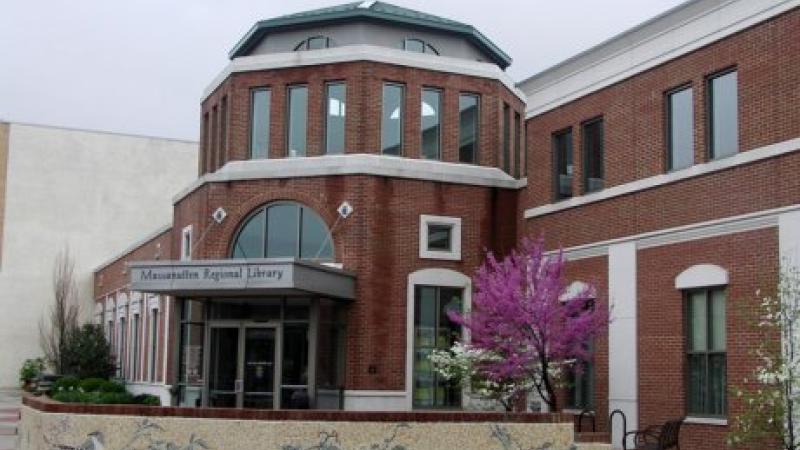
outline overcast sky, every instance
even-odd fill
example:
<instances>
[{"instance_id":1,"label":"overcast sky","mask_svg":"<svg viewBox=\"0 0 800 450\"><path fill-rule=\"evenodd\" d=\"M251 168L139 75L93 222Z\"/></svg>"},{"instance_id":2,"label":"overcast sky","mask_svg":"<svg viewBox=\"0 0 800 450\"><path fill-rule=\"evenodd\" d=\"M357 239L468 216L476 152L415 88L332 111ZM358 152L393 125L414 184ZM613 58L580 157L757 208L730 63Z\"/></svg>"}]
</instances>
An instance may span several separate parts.
<instances>
[{"instance_id":1,"label":"overcast sky","mask_svg":"<svg viewBox=\"0 0 800 450\"><path fill-rule=\"evenodd\" d=\"M257 20L345 2L332 0L12 0L4 0L0 21L0 120L34 123L194 140L198 138L200 97L205 87L225 67L228 51ZM433 0L393 0L389 2L473 24L515 60L507 71L517 82L681 3L684 0Z\"/></svg>"}]
</instances>

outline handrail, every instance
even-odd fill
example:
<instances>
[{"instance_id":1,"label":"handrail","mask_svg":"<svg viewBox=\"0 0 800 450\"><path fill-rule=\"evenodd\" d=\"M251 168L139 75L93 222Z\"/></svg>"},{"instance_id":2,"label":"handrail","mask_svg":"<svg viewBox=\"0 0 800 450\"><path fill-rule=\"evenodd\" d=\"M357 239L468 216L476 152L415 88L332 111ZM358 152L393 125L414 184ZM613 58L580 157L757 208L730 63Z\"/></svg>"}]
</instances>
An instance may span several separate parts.
<instances>
[{"instance_id":1,"label":"handrail","mask_svg":"<svg viewBox=\"0 0 800 450\"><path fill-rule=\"evenodd\" d=\"M615 409L610 413L609 418L609 425L608 423L609 434L613 434L613 420L615 415L617 414L621 415L623 428L622 435L622 448L625 450L627 449L626 445L627 429L627 419L625 413L619 409Z\"/></svg>"}]
</instances>

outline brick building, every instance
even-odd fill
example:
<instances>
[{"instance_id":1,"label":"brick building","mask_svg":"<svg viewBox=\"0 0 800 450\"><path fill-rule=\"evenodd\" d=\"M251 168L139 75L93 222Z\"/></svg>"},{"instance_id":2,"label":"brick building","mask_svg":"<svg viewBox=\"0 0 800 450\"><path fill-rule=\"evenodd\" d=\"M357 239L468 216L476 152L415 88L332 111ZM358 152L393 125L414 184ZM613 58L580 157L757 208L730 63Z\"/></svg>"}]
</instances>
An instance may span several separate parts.
<instances>
[{"instance_id":1,"label":"brick building","mask_svg":"<svg viewBox=\"0 0 800 450\"><path fill-rule=\"evenodd\" d=\"M446 310L470 305L471 276L487 248L504 254L525 236L544 235L550 247L566 252L569 279L596 285L599 302L613 311L607 335L594 343L594 358L564 394L564 411L596 410L599 429L608 429L607 413L618 408L626 414L629 429L687 416L681 444L688 449L722 448L730 417L743 407L725 394L753 369L749 333L732 311L754 307L755 290L774 288L782 261L790 264L800 249L800 47L800 1L693 0L517 84L503 72L512 60L472 26L379 2L360 2L257 22L230 53L231 61L204 94L198 180L174 198L173 222L95 272L96 316L108 329L120 359L120 373L135 389L160 394L165 402L188 406L392 410L469 407L467 396L435 375L426 357L432 349L448 347L461 332L443 318ZM614 423L614 443L622 430Z\"/></svg>"}]
</instances>

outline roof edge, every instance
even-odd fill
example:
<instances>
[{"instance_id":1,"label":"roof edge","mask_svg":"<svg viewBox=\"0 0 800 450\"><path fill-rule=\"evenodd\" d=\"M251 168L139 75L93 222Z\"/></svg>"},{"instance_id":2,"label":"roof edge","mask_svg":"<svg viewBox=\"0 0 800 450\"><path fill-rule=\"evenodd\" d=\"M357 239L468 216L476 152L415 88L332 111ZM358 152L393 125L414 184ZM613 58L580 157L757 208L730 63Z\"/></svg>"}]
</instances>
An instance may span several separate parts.
<instances>
[{"instance_id":1,"label":"roof edge","mask_svg":"<svg viewBox=\"0 0 800 450\"><path fill-rule=\"evenodd\" d=\"M296 17L267 19L256 22L235 45L228 53L229 59L245 56L270 30L275 31L305 25L353 21L360 19L365 20L397 23L438 30L463 36L467 38L493 58L494 63L504 69L511 65L513 59L472 25L460 23L436 23L425 19L399 16L369 9L360 9L326 13L323 17L316 18L304 16Z\"/></svg>"}]
</instances>

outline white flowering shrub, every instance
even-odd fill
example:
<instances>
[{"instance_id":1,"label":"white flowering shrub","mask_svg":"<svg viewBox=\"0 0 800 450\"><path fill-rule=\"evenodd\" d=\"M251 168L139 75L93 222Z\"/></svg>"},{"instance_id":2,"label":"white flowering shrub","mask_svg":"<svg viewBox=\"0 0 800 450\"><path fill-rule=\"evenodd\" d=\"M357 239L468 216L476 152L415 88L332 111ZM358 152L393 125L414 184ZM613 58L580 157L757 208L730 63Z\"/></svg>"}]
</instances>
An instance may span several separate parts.
<instances>
[{"instance_id":1,"label":"white flowering shrub","mask_svg":"<svg viewBox=\"0 0 800 450\"><path fill-rule=\"evenodd\" d=\"M466 390L472 405L481 405L479 409L493 409L491 403L495 402L499 404L507 411L512 411L516 402L525 398L528 392L534 391L537 380L530 378L497 380L490 371L481 368L490 363L495 363L501 360L499 356L490 352L467 346L460 342L456 342L449 350L434 350L429 357L437 373L445 379L457 382ZM562 364L554 364L549 367L550 376L555 380L562 380L562 365L574 363L573 359ZM559 382L556 387L562 387Z\"/></svg>"},{"instance_id":2,"label":"white flowering shrub","mask_svg":"<svg viewBox=\"0 0 800 450\"><path fill-rule=\"evenodd\" d=\"M753 372L752 380L745 379L743 387L733 387L732 394L743 404L742 412L733 418L732 429L727 440L730 446L759 444L763 448L774 448L777 442L784 450L800 450L800 359L800 272L796 267L782 271L776 296L763 296L760 305L759 316L756 321L756 335L752 352L760 363ZM757 292L756 296L761 297L761 293Z\"/></svg>"}]
</instances>

